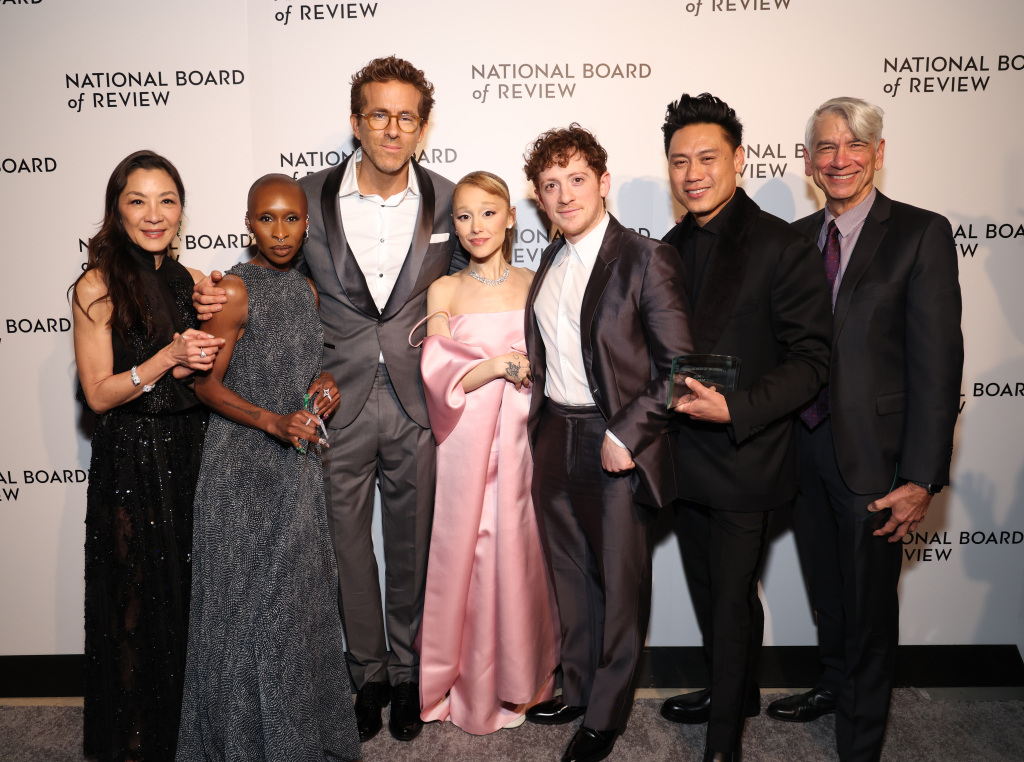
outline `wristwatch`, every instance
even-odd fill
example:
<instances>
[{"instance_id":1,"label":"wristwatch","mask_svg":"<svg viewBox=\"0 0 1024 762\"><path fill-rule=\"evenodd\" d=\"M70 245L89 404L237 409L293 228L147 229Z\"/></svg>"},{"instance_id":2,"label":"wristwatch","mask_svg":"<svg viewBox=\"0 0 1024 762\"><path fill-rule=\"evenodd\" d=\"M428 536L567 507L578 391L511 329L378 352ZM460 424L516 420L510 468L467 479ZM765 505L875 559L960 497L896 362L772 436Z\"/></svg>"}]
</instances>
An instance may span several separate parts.
<instances>
[{"instance_id":1,"label":"wristwatch","mask_svg":"<svg viewBox=\"0 0 1024 762\"><path fill-rule=\"evenodd\" d=\"M138 386L141 384L141 380L137 372L137 366L132 366L130 371L131 375L131 379L134 386ZM155 385L143 385L142 388L143 393L147 393L152 391Z\"/></svg>"},{"instance_id":2,"label":"wristwatch","mask_svg":"<svg viewBox=\"0 0 1024 762\"><path fill-rule=\"evenodd\" d=\"M914 484L926 490L930 496L938 493L943 489L943 485L939 484L933 484L912 480L907 480L907 483Z\"/></svg>"}]
</instances>

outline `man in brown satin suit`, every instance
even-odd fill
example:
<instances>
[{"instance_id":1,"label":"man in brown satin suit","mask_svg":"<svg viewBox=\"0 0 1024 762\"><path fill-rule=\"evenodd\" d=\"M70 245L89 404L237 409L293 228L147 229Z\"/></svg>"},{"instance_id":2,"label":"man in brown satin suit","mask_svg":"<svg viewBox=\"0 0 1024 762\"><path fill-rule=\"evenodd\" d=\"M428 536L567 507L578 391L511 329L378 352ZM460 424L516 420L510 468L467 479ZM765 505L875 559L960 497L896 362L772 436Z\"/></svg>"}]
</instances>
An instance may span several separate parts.
<instances>
[{"instance_id":1,"label":"man in brown satin suit","mask_svg":"<svg viewBox=\"0 0 1024 762\"><path fill-rule=\"evenodd\" d=\"M673 449L665 431L674 414L665 408L671 358L692 351L681 263L674 248L631 232L606 212L604 200L611 188L605 151L590 132L573 123L569 128L549 131L538 138L527 155L525 171L535 187L538 203L563 234L544 251L527 303L526 338L535 383L528 429L535 459L533 495L560 612L562 636L563 695L533 707L526 715L534 723L559 724L585 717L562 758L564 762L593 762L607 757L631 710L636 675L648 625L651 591L651 550L648 532L658 507L672 501L676 492Z\"/></svg>"}]
</instances>

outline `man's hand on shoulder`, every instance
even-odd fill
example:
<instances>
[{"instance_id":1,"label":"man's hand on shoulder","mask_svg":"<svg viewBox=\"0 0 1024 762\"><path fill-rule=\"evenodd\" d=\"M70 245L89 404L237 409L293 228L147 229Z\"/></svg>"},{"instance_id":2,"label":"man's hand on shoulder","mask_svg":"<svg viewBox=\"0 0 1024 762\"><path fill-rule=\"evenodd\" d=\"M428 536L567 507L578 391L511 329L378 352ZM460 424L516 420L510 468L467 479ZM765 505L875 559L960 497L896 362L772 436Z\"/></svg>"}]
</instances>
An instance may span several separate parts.
<instances>
[{"instance_id":1,"label":"man's hand on shoulder","mask_svg":"<svg viewBox=\"0 0 1024 762\"><path fill-rule=\"evenodd\" d=\"M208 320L217 312L223 309L222 305L227 302L227 295L224 289L217 286L223 277L222 272L214 270L210 275L195 283L192 300L200 321Z\"/></svg>"},{"instance_id":2,"label":"man's hand on shoulder","mask_svg":"<svg viewBox=\"0 0 1024 762\"><path fill-rule=\"evenodd\" d=\"M868 507L868 511L875 512L891 508L892 514L884 526L872 533L876 536L892 535L889 539L890 543L899 542L909 532L914 532L926 516L932 495L925 488L913 483L907 483L894 490L884 497L874 501Z\"/></svg>"}]
</instances>

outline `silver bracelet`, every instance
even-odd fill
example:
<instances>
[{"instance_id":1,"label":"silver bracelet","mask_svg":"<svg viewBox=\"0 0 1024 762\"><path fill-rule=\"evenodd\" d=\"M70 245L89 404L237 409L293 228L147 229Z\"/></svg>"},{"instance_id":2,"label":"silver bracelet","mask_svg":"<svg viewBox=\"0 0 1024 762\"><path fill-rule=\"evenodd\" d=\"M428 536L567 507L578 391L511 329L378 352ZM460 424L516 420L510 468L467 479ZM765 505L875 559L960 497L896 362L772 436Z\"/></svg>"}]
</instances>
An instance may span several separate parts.
<instances>
[{"instance_id":1,"label":"silver bracelet","mask_svg":"<svg viewBox=\"0 0 1024 762\"><path fill-rule=\"evenodd\" d=\"M137 372L137 366L133 366L130 371L131 375L131 379L134 386L138 386L141 384L141 380ZM143 393L147 393L152 391L155 385L147 385L142 386Z\"/></svg>"}]
</instances>

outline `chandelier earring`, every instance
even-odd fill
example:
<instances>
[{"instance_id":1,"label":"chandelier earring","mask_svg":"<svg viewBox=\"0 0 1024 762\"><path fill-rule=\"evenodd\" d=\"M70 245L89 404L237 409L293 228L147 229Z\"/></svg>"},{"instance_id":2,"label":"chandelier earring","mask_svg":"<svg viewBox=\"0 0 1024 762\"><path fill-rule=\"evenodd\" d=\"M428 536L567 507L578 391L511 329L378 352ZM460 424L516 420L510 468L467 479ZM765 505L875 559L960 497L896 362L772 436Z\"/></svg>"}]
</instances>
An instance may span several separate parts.
<instances>
[{"instance_id":1,"label":"chandelier earring","mask_svg":"<svg viewBox=\"0 0 1024 762\"><path fill-rule=\"evenodd\" d=\"M303 242L307 242L309 235L309 218L307 214L306 221L306 226L303 237Z\"/></svg>"}]
</instances>

